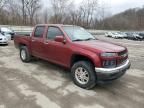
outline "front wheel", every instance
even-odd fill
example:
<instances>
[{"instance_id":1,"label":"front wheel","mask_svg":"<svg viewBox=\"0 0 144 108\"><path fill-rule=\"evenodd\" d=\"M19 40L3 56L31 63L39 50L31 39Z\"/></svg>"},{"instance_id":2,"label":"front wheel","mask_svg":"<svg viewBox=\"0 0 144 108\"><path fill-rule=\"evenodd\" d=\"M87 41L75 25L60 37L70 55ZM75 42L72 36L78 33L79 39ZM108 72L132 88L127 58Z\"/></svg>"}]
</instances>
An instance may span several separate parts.
<instances>
[{"instance_id":1,"label":"front wheel","mask_svg":"<svg viewBox=\"0 0 144 108\"><path fill-rule=\"evenodd\" d=\"M94 70L94 66L92 65L93 64L87 61L80 61L78 62L77 62L72 66L71 71L73 82L80 87L86 89L90 89L94 87L95 87L96 83L96 74Z\"/></svg>"},{"instance_id":2,"label":"front wheel","mask_svg":"<svg viewBox=\"0 0 144 108\"><path fill-rule=\"evenodd\" d=\"M26 62L30 62L31 58L31 55L30 55L27 47L26 46L22 46L21 48L20 46L20 57L22 61L28 63Z\"/></svg>"}]
</instances>

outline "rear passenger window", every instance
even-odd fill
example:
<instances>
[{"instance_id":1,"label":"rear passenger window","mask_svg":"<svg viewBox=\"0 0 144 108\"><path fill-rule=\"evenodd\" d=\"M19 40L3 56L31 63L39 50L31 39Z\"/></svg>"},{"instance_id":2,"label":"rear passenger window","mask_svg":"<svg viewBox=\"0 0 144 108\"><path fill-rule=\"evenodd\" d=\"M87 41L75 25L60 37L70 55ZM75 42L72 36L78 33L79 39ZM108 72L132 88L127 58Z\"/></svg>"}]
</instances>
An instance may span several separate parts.
<instances>
[{"instance_id":1,"label":"rear passenger window","mask_svg":"<svg viewBox=\"0 0 144 108\"><path fill-rule=\"evenodd\" d=\"M43 37L43 35L45 28L44 26L39 26L37 27L36 27L34 35L34 37L41 38Z\"/></svg>"},{"instance_id":2,"label":"rear passenger window","mask_svg":"<svg viewBox=\"0 0 144 108\"><path fill-rule=\"evenodd\" d=\"M63 36L63 34L59 28L55 27L49 27L48 30L47 39L52 40L54 40L56 36Z\"/></svg>"}]
</instances>

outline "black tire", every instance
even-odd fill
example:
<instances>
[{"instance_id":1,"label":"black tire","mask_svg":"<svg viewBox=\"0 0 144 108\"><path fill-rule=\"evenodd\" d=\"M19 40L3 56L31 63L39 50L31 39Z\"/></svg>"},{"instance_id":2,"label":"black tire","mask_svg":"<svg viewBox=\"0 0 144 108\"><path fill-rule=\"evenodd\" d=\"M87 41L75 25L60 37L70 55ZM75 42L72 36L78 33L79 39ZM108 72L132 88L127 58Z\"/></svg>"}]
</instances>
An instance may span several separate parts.
<instances>
[{"instance_id":1,"label":"black tire","mask_svg":"<svg viewBox=\"0 0 144 108\"><path fill-rule=\"evenodd\" d=\"M31 61L31 56L29 52L27 47L25 46L21 46L20 49L20 57L23 62L27 63ZM25 53L25 57L22 57L22 53Z\"/></svg>"},{"instance_id":2,"label":"black tire","mask_svg":"<svg viewBox=\"0 0 144 108\"><path fill-rule=\"evenodd\" d=\"M78 62L77 62L73 65L71 69L72 79L75 84L80 87L86 89L90 89L94 87L95 87L97 79L96 81L96 74L94 70L94 66L92 65L93 64L88 61L80 61ZM89 79L87 83L85 84L80 83L77 79L75 73L77 68L78 70L79 67L81 67L85 69L89 75Z\"/></svg>"}]
</instances>

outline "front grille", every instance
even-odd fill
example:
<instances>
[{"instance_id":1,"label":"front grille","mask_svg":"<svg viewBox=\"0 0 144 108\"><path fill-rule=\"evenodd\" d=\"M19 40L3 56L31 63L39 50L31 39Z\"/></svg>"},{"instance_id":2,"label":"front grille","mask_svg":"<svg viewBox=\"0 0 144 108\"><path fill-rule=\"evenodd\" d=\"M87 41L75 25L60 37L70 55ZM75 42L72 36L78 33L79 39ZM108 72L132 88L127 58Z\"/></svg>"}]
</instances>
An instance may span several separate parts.
<instances>
[{"instance_id":1,"label":"front grille","mask_svg":"<svg viewBox=\"0 0 144 108\"><path fill-rule=\"evenodd\" d=\"M126 62L126 61L128 57L128 55L127 50L125 50L120 52L119 51L118 56L121 58L117 59L117 66L119 66L125 62Z\"/></svg>"},{"instance_id":2,"label":"front grille","mask_svg":"<svg viewBox=\"0 0 144 108\"><path fill-rule=\"evenodd\" d=\"M122 59L118 59L117 62L117 66L118 66L126 62L127 58L120 58Z\"/></svg>"},{"instance_id":3,"label":"front grille","mask_svg":"<svg viewBox=\"0 0 144 108\"><path fill-rule=\"evenodd\" d=\"M103 60L102 65L104 68L111 68L118 67L125 63L126 62L128 58L128 54L127 50L123 50L123 51L117 53L118 55L119 56L112 60L111 59L107 60Z\"/></svg>"}]
</instances>

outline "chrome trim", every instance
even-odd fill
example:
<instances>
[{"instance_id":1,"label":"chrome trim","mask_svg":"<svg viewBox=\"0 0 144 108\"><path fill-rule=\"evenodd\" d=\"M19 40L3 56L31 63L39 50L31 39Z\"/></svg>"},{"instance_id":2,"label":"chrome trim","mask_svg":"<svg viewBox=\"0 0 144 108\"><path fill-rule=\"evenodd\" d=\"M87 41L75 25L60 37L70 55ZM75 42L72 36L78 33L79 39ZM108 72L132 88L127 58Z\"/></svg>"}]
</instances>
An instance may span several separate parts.
<instances>
[{"instance_id":1,"label":"chrome trim","mask_svg":"<svg viewBox=\"0 0 144 108\"><path fill-rule=\"evenodd\" d=\"M108 74L113 73L117 73L121 71L127 70L130 66L130 61L128 59L125 63L118 67L114 68L96 68L95 66L95 71L99 73L103 73Z\"/></svg>"}]
</instances>

